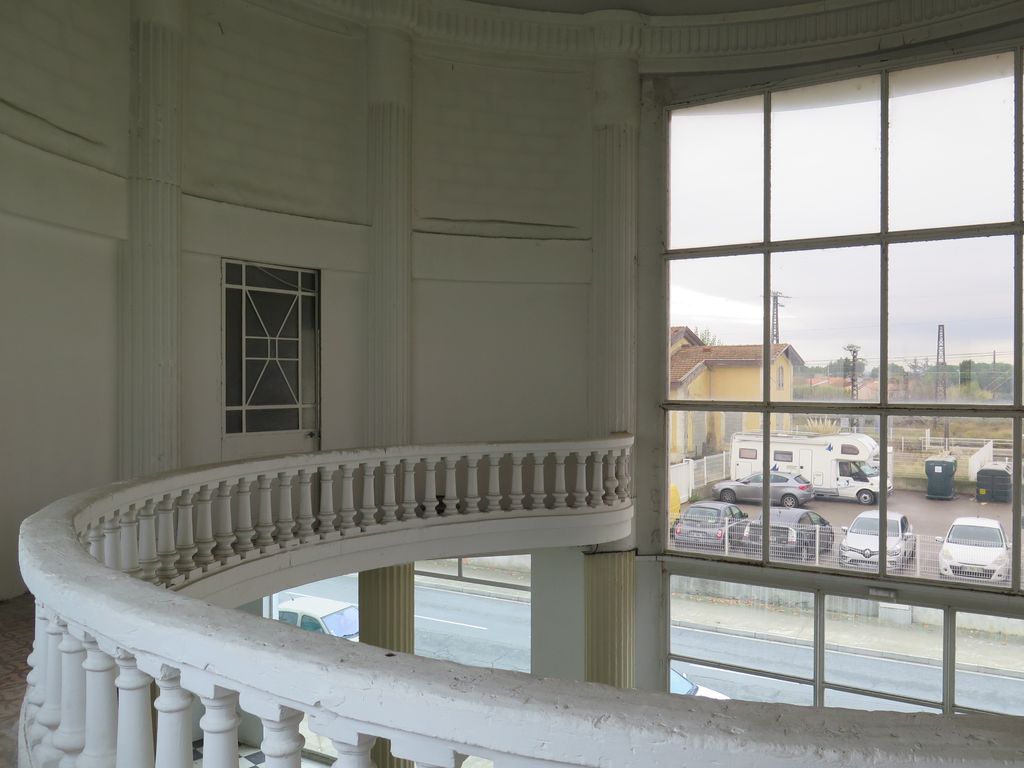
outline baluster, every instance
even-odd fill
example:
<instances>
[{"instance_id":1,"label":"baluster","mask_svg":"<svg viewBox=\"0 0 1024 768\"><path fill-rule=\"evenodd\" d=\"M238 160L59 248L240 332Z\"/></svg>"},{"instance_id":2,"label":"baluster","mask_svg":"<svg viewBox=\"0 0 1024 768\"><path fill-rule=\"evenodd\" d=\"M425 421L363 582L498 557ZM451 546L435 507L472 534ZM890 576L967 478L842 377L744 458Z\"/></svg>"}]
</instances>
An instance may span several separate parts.
<instances>
[{"instance_id":1,"label":"baluster","mask_svg":"<svg viewBox=\"0 0 1024 768\"><path fill-rule=\"evenodd\" d=\"M216 558L222 561L234 554L235 535L232 524L230 499L231 495L230 484L226 481L220 481L214 503L213 534L216 541L216 546L212 553Z\"/></svg>"},{"instance_id":2,"label":"baluster","mask_svg":"<svg viewBox=\"0 0 1024 768\"><path fill-rule=\"evenodd\" d=\"M436 482L437 459L425 458L423 459L426 468L425 477L425 485L423 503L424 517L429 519L434 517L437 512L437 508L438 504Z\"/></svg>"},{"instance_id":3,"label":"baluster","mask_svg":"<svg viewBox=\"0 0 1024 768\"><path fill-rule=\"evenodd\" d=\"M109 517L105 519L103 526L103 561L105 566L112 569L117 570L121 569L120 563L121 533L120 522L116 513L112 513Z\"/></svg>"},{"instance_id":4,"label":"baluster","mask_svg":"<svg viewBox=\"0 0 1024 768\"><path fill-rule=\"evenodd\" d=\"M55 765L63 755L53 746L53 739L61 719L62 679L61 654L60 647L65 624L50 610L46 631L46 687L44 700L36 717L36 722L44 729L40 733L40 738L36 754L37 763L41 765Z\"/></svg>"},{"instance_id":5,"label":"baluster","mask_svg":"<svg viewBox=\"0 0 1024 768\"><path fill-rule=\"evenodd\" d=\"M256 533L252 523L251 500L251 482L243 477L238 480L237 491L237 526L235 531L236 543L236 551L244 558L246 554L255 548L254 541Z\"/></svg>"},{"instance_id":6,"label":"baluster","mask_svg":"<svg viewBox=\"0 0 1024 768\"><path fill-rule=\"evenodd\" d=\"M153 499L147 499L139 516L139 554L140 578L146 581L157 582L156 574L158 561L157 555L156 528L154 505Z\"/></svg>"},{"instance_id":7,"label":"baluster","mask_svg":"<svg viewBox=\"0 0 1024 768\"><path fill-rule=\"evenodd\" d=\"M458 459L453 457L442 457L445 469L445 490L443 500L443 507L440 513L443 517L458 514L458 503L456 482L456 467Z\"/></svg>"},{"instance_id":8,"label":"baluster","mask_svg":"<svg viewBox=\"0 0 1024 768\"><path fill-rule=\"evenodd\" d=\"M237 732L240 721L237 711L238 693L223 690L217 688L213 697L200 697L204 708L204 713L200 720L200 726L203 731L203 768L235 768L239 765L238 750L238 737Z\"/></svg>"},{"instance_id":9,"label":"baluster","mask_svg":"<svg viewBox=\"0 0 1024 768\"><path fill-rule=\"evenodd\" d=\"M335 532L335 523L336 513L334 507L334 500L333 477L337 467L320 466L318 471L320 482L320 492L317 533L321 539L325 539L331 534Z\"/></svg>"},{"instance_id":10,"label":"baluster","mask_svg":"<svg viewBox=\"0 0 1024 768\"><path fill-rule=\"evenodd\" d=\"M628 490L627 485L627 456L626 449L622 448L615 460L616 494L619 502L624 503L627 498L627 494Z\"/></svg>"},{"instance_id":11,"label":"baluster","mask_svg":"<svg viewBox=\"0 0 1024 768\"><path fill-rule=\"evenodd\" d=\"M534 462L533 477L531 497L531 510L544 509L546 506L546 500L544 470L545 455L538 453L534 453Z\"/></svg>"},{"instance_id":12,"label":"baluster","mask_svg":"<svg viewBox=\"0 0 1024 768\"><path fill-rule=\"evenodd\" d=\"M121 517L120 544L120 560L121 570L131 576L139 576L141 572L139 561L139 541L138 524L136 507L133 503Z\"/></svg>"},{"instance_id":13,"label":"baluster","mask_svg":"<svg viewBox=\"0 0 1024 768\"><path fill-rule=\"evenodd\" d=\"M596 451L591 453L592 459L592 464L591 491L588 500L589 506L594 507L599 506L604 486L603 463L603 456Z\"/></svg>"},{"instance_id":14,"label":"baluster","mask_svg":"<svg viewBox=\"0 0 1024 768\"><path fill-rule=\"evenodd\" d=\"M212 504L212 492L208 485L201 485L196 502L196 532L195 541L197 553L194 559L195 564L205 570L215 560L212 552L216 542L213 535Z\"/></svg>"},{"instance_id":15,"label":"baluster","mask_svg":"<svg viewBox=\"0 0 1024 768\"><path fill-rule=\"evenodd\" d=\"M397 522L396 512L397 508L396 499L396 466L394 462L385 459L383 462L383 500L381 506L382 517L380 523L385 524Z\"/></svg>"},{"instance_id":16,"label":"baluster","mask_svg":"<svg viewBox=\"0 0 1024 768\"><path fill-rule=\"evenodd\" d=\"M526 455L522 453L512 453L512 471L511 486L509 496L510 503L509 508L510 511L516 511L524 509L523 498L524 500L523 485L523 459Z\"/></svg>"},{"instance_id":17,"label":"baluster","mask_svg":"<svg viewBox=\"0 0 1024 768\"><path fill-rule=\"evenodd\" d=\"M138 669L135 657L122 650L114 657L119 671L115 682L118 692L116 768L154 768L154 755L151 689L152 678Z\"/></svg>"},{"instance_id":18,"label":"baluster","mask_svg":"<svg viewBox=\"0 0 1024 768\"><path fill-rule=\"evenodd\" d=\"M260 553L264 553L274 545L274 537L275 527L272 508L272 478L262 474L257 476L258 495L256 531L257 536L254 544L259 548Z\"/></svg>"},{"instance_id":19,"label":"baluster","mask_svg":"<svg viewBox=\"0 0 1024 768\"><path fill-rule=\"evenodd\" d=\"M573 453L576 460L576 476L572 498L572 507L579 508L586 506L587 489L586 480L586 455L581 452L577 451Z\"/></svg>"},{"instance_id":20,"label":"baluster","mask_svg":"<svg viewBox=\"0 0 1024 768\"><path fill-rule=\"evenodd\" d=\"M371 750L377 738L373 736L362 734L357 734L354 743L331 738L331 742L338 753L338 755L331 768L375 768L371 756Z\"/></svg>"},{"instance_id":21,"label":"baluster","mask_svg":"<svg viewBox=\"0 0 1024 768\"><path fill-rule=\"evenodd\" d=\"M78 755L83 750L85 734L85 672L82 665L85 658L85 649L80 640L73 636L65 625L59 648L61 655L61 683L60 722L53 736L53 745L63 753L59 763L60 768L74 768Z\"/></svg>"},{"instance_id":22,"label":"baluster","mask_svg":"<svg viewBox=\"0 0 1024 768\"><path fill-rule=\"evenodd\" d=\"M298 473L298 511L296 533L299 542L303 544L315 538L313 523L314 519L312 510L311 479L309 471L301 468Z\"/></svg>"},{"instance_id":23,"label":"baluster","mask_svg":"<svg viewBox=\"0 0 1024 768\"><path fill-rule=\"evenodd\" d=\"M478 475L479 457L475 456L467 456L467 483L464 513L471 514L480 512L480 498L478 486Z\"/></svg>"},{"instance_id":24,"label":"baluster","mask_svg":"<svg viewBox=\"0 0 1024 768\"><path fill-rule=\"evenodd\" d=\"M373 463L367 462L362 464L363 484L363 488L360 525L361 529L365 531L377 524L375 517L377 510L375 499L375 484L374 475L376 467Z\"/></svg>"},{"instance_id":25,"label":"baluster","mask_svg":"<svg viewBox=\"0 0 1024 768\"><path fill-rule=\"evenodd\" d=\"M175 545L174 524L174 506L170 494L166 494L158 505L157 510L157 556L159 560L156 575L160 581L171 581L178 573L175 563L178 555Z\"/></svg>"},{"instance_id":26,"label":"baluster","mask_svg":"<svg viewBox=\"0 0 1024 768\"><path fill-rule=\"evenodd\" d=\"M567 473L566 461L567 453L560 451L555 453L555 485L553 493L553 506L556 508L565 508L569 507L569 496L566 490L566 471Z\"/></svg>"},{"instance_id":27,"label":"baluster","mask_svg":"<svg viewBox=\"0 0 1024 768\"><path fill-rule=\"evenodd\" d=\"M415 468L418 462L411 462L407 459L401 459L403 488L402 501L400 506L402 522L415 519L417 516L416 512L418 505L415 496Z\"/></svg>"},{"instance_id":28,"label":"baluster","mask_svg":"<svg viewBox=\"0 0 1024 768\"><path fill-rule=\"evenodd\" d=\"M604 470L604 491L603 500L606 505L613 505L617 500L616 490L618 483L616 476L616 458L614 450L610 450L603 456L602 463Z\"/></svg>"},{"instance_id":29,"label":"baluster","mask_svg":"<svg viewBox=\"0 0 1024 768\"><path fill-rule=\"evenodd\" d=\"M91 556L99 562L103 563L103 534L101 521L98 520L88 526L87 537L88 548Z\"/></svg>"},{"instance_id":30,"label":"baluster","mask_svg":"<svg viewBox=\"0 0 1024 768\"><path fill-rule=\"evenodd\" d=\"M297 543L294 538L293 530L295 526L292 509L291 472L278 472L278 504L277 517L275 521L276 539L278 544L283 548L293 546Z\"/></svg>"},{"instance_id":31,"label":"baluster","mask_svg":"<svg viewBox=\"0 0 1024 768\"><path fill-rule=\"evenodd\" d=\"M356 465L348 464L341 465L342 483L342 498L340 512L340 529L343 535L351 531L355 528L355 524L354 520L355 514L353 484L354 469Z\"/></svg>"},{"instance_id":32,"label":"baluster","mask_svg":"<svg viewBox=\"0 0 1024 768\"><path fill-rule=\"evenodd\" d=\"M39 601L35 601L34 636L33 649L28 658L28 663L31 668L26 680L27 686L26 703L26 721L29 725L28 732L29 744L33 745L37 743L42 736L44 729L36 723L36 714L45 700L46 676L47 636L46 632L48 621L45 609Z\"/></svg>"},{"instance_id":33,"label":"baluster","mask_svg":"<svg viewBox=\"0 0 1024 768\"><path fill-rule=\"evenodd\" d=\"M117 700L115 684L115 663L111 657L99 649L95 640L87 634L83 641L86 652L83 668L86 674L85 687L85 738L84 747L77 761L77 768L109 768L114 764L116 755L117 713Z\"/></svg>"},{"instance_id":34,"label":"baluster","mask_svg":"<svg viewBox=\"0 0 1024 768\"><path fill-rule=\"evenodd\" d=\"M176 546L178 556L175 565L178 573L186 575L196 568L194 558L197 548L194 542L192 493L190 489L185 489L181 494L178 500L177 507Z\"/></svg>"},{"instance_id":35,"label":"baluster","mask_svg":"<svg viewBox=\"0 0 1024 768\"><path fill-rule=\"evenodd\" d=\"M501 498L499 473L500 469L500 456L493 454L488 454L488 483L486 499L486 511L490 513L501 512Z\"/></svg>"},{"instance_id":36,"label":"baluster","mask_svg":"<svg viewBox=\"0 0 1024 768\"><path fill-rule=\"evenodd\" d=\"M192 726L191 709L193 698L191 694L180 686L180 674L177 670L164 666L157 680L159 694L154 703L157 713L157 728L155 768L192 768Z\"/></svg>"},{"instance_id":37,"label":"baluster","mask_svg":"<svg viewBox=\"0 0 1024 768\"><path fill-rule=\"evenodd\" d=\"M267 759L263 768L300 768L301 760L301 751L306 739L298 731L303 713L285 708L281 708L280 718L261 718L265 736L260 747Z\"/></svg>"}]
</instances>

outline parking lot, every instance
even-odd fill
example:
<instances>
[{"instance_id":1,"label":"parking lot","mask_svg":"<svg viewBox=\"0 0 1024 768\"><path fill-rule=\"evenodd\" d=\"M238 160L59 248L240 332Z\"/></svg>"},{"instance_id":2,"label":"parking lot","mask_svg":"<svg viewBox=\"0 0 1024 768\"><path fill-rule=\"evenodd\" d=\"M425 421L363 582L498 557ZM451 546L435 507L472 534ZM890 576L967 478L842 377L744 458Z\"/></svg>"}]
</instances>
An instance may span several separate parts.
<instances>
[{"instance_id":1,"label":"parking lot","mask_svg":"<svg viewBox=\"0 0 1024 768\"><path fill-rule=\"evenodd\" d=\"M912 527L912 535L904 546L905 552L896 560L890 552L890 570L900 574L932 579L947 578L968 583L984 583L1004 584L1004 576L990 574L984 578L980 569L975 576L970 569L953 574L940 572L939 554L944 545L934 539L946 536L952 522L959 517L981 517L999 521L1007 538L1012 535L1011 505L1007 503L984 503L962 494L950 500L927 499L923 492L900 490L888 496L888 511L907 517ZM863 562L861 558L849 557L845 564L840 557L840 545L844 538L843 527L849 527L857 516L876 506L865 506L851 501L829 500L818 498L806 503L803 508L822 516L832 530L830 535L826 527L793 525L790 531L773 531L770 559L787 562L799 561L822 567L877 572L877 562ZM747 520L734 524L730 535L707 541L691 540L670 535L670 547L685 551L716 552L739 558L760 559L760 528L752 535L742 536ZM739 502L738 507L751 519L761 518L759 504ZM794 535L802 541L805 535L810 543L801 551L793 546ZM682 504L683 511L700 502ZM672 527L679 516L675 516L669 522ZM785 538L785 533L789 533L789 544Z\"/></svg>"}]
</instances>

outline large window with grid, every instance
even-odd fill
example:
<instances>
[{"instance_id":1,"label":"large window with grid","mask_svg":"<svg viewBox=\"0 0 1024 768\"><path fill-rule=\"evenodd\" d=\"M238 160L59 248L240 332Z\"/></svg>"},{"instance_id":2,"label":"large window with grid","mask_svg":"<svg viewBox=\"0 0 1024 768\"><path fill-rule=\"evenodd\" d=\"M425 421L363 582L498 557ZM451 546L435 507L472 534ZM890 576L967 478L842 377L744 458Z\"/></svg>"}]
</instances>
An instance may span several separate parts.
<instances>
[{"instance_id":1,"label":"large window with grid","mask_svg":"<svg viewBox=\"0 0 1024 768\"><path fill-rule=\"evenodd\" d=\"M672 672L711 679L743 698L878 708L1017 711L993 697L1019 695L1024 647L1021 588L1022 192L1021 50L1008 49L865 72L825 82L801 82L674 107L667 112L669 185L666 269L669 320L665 411L669 468L665 542L672 579ZM968 685L971 653L1009 642L1012 672L976 658L984 682L1011 681L995 693ZM907 686L886 680L881 660L900 655L928 675L909 676ZM825 652L834 638L851 639L860 665L851 673L846 654ZM757 649L737 650L763 627L784 627L787 638L763 637ZM761 654L781 644L793 647L781 668ZM708 632L736 625L737 649ZM684 574L711 574L727 580L685 580ZM781 621L758 622L766 611ZM890 627L913 627L913 637Z\"/></svg>"},{"instance_id":2,"label":"large window with grid","mask_svg":"<svg viewBox=\"0 0 1024 768\"><path fill-rule=\"evenodd\" d=\"M223 261L224 305L224 434L299 431L315 432L318 428L318 378L319 276L316 271L258 264Z\"/></svg>"}]
</instances>

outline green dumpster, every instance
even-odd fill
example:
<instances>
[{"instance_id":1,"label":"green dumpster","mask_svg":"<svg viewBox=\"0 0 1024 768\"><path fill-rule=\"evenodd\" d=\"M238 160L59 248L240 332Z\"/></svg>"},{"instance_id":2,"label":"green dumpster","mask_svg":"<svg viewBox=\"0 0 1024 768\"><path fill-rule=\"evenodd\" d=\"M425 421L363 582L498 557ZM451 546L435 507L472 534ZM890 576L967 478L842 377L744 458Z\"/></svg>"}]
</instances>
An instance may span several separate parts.
<instances>
[{"instance_id":1,"label":"green dumpster","mask_svg":"<svg viewBox=\"0 0 1024 768\"><path fill-rule=\"evenodd\" d=\"M1011 499L1011 469L1004 463L990 463L979 469L977 476L976 499L980 502L998 502L1009 503Z\"/></svg>"},{"instance_id":2,"label":"green dumpster","mask_svg":"<svg viewBox=\"0 0 1024 768\"><path fill-rule=\"evenodd\" d=\"M952 499L955 495L954 478L957 466L956 458L951 456L933 456L925 460L925 472L927 479L927 486L926 497L930 499Z\"/></svg>"}]
</instances>

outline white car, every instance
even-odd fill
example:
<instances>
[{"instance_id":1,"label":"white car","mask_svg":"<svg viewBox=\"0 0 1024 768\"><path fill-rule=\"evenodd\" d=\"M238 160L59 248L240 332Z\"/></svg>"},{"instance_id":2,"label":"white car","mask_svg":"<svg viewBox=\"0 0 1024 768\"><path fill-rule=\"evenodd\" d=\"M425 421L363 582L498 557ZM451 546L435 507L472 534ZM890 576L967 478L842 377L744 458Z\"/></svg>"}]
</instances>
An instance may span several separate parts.
<instances>
[{"instance_id":1,"label":"white car","mask_svg":"<svg viewBox=\"0 0 1024 768\"><path fill-rule=\"evenodd\" d=\"M936 541L942 543L939 555L939 570L941 578L967 579L1007 583L1010 577L1010 545L999 521L981 517L961 517L954 520L945 537L936 537Z\"/></svg>"},{"instance_id":2,"label":"white car","mask_svg":"<svg viewBox=\"0 0 1024 768\"><path fill-rule=\"evenodd\" d=\"M278 620L285 622L304 630L341 637L353 641L359 641L359 617L358 608L352 604L321 597L299 596L278 604Z\"/></svg>"},{"instance_id":3,"label":"white car","mask_svg":"<svg viewBox=\"0 0 1024 768\"><path fill-rule=\"evenodd\" d=\"M686 696L693 696L721 700L729 700L730 697L717 691L698 684L693 683L687 676L674 668L670 668L670 693Z\"/></svg>"},{"instance_id":4,"label":"white car","mask_svg":"<svg viewBox=\"0 0 1024 768\"><path fill-rule=\"evenodd\" d=\"M845 566L861 566L866 565L877 568L878 554L879 510L875 509L866 511L857 516L849 527L843 527L844 537L839 547L840 563ZM888 509L886 531L887 569L891 571L908 565L917 555L916 538L909 520L904 514Z\"/></svg>"}]
</instances>

